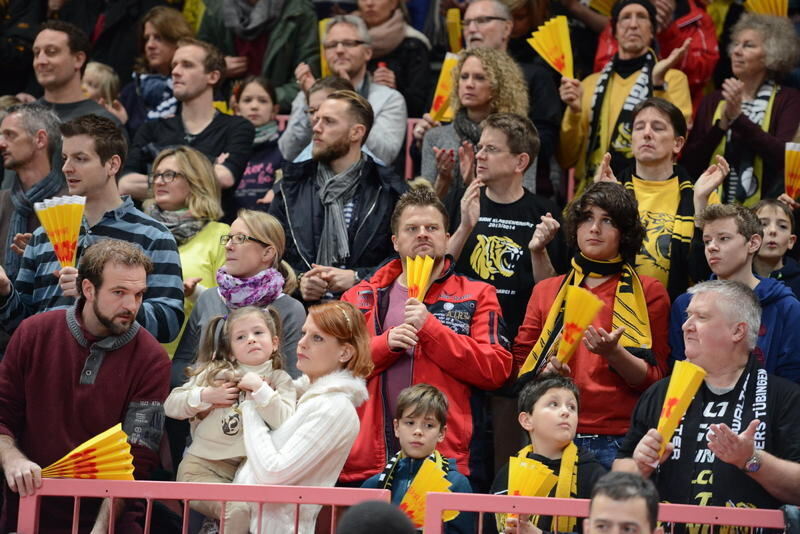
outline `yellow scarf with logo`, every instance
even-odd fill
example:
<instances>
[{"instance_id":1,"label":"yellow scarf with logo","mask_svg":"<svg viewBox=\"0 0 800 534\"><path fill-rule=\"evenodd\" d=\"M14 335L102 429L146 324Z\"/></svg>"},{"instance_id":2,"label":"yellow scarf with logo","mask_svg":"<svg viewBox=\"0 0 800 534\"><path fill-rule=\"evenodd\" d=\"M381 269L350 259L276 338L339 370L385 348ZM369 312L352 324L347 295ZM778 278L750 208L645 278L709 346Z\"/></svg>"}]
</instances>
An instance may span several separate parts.
<instances>
[{"instance_id":1,"label":"yellow scarf with logo","mask_svg":"<svg viewBox=\"0 0 800 534\"><path fill-rule=\"evenodd\" d=\"M573 269L566 275L549 311L544 326L538 339L528 356L518 374L520 378L529 373L538 374L545 365L550 354L555 354L561 334L566 296L566 290L569 285L580 286L586 277L603 277L616 272L621 272L615 295L612 319L612 331L622 326L626 327L619 342L622 346L646 349L651 349L652 339L645 295L641 281L631 265L623 261L620 256L607 261L592 260L580 254L572 259Z\"/></svg>"}]
</instances>

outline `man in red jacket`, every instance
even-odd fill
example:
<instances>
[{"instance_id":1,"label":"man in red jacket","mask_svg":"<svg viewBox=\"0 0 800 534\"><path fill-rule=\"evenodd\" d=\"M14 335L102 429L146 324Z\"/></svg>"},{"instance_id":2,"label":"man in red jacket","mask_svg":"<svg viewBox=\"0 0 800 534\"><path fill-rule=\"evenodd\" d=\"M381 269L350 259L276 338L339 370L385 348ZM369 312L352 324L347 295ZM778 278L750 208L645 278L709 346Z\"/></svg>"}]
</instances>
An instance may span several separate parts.
<instances>
[{"instance_id":1,"label":"man in red jacket","mask_svg":"<svg viewBox=\"0 0 800 534\"><path fill-rule=\"evenodd\" d=\"M417 383L428 383L442 390L449 399L448 431L440 450L446 456L456 459L459 470L480 486L491 473L485 472L488 449L476 455L477 449L487 449L487 443L477 443L485 438L484 408L475 390L492 390L501 386L510 375L512 359L510 352L501 344L502 315L494 287L453 273L453 258L446 256L448 217L446 210L433 191L423 188L404 193L395 207L391 220L393 246L401 258L391 260L378 269L373 276L347 291L341 299L353 303L363 311L372 334L371 347L375 368L368 382L369 400L359 408L361 430L340 478L345 483L359 482L381 471L392 453L399 449L394 436L392 421L397 395L404 388ZM409 298L406 274L406 258L429 255L435 259L424 300Z\"/></svg>"}]
</instances>

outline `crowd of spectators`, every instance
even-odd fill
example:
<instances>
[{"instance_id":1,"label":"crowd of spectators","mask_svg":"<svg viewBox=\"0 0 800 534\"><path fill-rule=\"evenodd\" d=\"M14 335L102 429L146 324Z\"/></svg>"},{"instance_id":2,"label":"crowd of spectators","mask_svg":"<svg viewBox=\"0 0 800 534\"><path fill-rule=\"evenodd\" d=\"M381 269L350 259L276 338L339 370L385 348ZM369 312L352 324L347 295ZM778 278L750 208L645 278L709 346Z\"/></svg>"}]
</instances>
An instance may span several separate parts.
<instances>
[{"instance_id":1,"label":"crowd of spectators","mask_svg":"<svg viewBox=\"0 0 800 534\"><path fill-rule=\"evenodd\" d=\"M560 478L550 496L608 500L645 499L637 520L653 529L655 489L670 503L767 508L800 504L800 306L800 269L794 256L798 200L786 192L799 171L784 154L800 141L799 6L789 1L787 15L757 13L725 0L617 0L609 4L579 0L350 0L0 0L0 442L0 463L5 479L0 531L14 531L17 498L37 491L43 468L87 439L120 422L131 442L136 479L386 488L397 505L426 458L438 465L457 492L506 493L510 455L543 463ZM222 518L228 532L314 531L319 507L191 502L193 531L212 533ZM674 436L667 440L656 429L674 364L687 359L707 373ZM555 14L567 16L576 78L559 75L525 40ZM41 227L35 204L66 194L85 198L76 243ZM568 363L554 355L574 335L564 317L571 288L583 287L603 304ZM100 533L114 516L126 533L141 528L140 502L97 500L79 511L79 528ZM488 518L485 527L507 533L580 532L575 520L521 516ZM52 498L41 505L47 531L69 530L72 504ZM462 534L477 531L476 517L464 513L445 530ZM426 257L432 273L419 288L416 257ZM447 8L458 11L462 35L449 35ZM637 477L602 482L606 470L635 472ZM58 261L63 247L75 247L75 264ZM448 88L434 98L440 73Z\"/></svg>"}]
</instances>

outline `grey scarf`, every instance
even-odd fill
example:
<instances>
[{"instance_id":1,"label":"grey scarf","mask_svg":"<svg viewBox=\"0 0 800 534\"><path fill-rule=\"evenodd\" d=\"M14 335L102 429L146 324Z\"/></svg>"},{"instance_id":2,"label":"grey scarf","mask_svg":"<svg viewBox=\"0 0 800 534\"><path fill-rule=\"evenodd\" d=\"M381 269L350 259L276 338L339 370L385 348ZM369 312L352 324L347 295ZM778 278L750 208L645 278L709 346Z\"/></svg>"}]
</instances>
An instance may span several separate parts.
<instances>
[{"instance_id":1,"label":"grey scarf","mask_svg":"<svg viewBox=\"0 0 800 534\"><path fill-rule=\"evenodd\" d=\"M68 309L66 313L67 325L72 335L81 346L89 349L89 355L81 372L80 385L90 385L94 383L106 353L119 349L134 339L140 328L139 322L134 321L126 332L119 336L109 336L91 344L84 336L78 317L86 301L81 298L77 303Z\"/></svg>"},{"instance_id":2,"label":"grey scarf","mask_svg":"<svg viewBox=\"0 0 800 534\"><path fill-rule=\"evenodd\" d=\"M25 192L22 188L18 175L14 179L10 196L14 209L10 216L10 221L7 239L5 244L6 248L5 269L10 280L15 280L21 263L21 257L10 249L15 235L19 233L27 233L29 218L34 212L34 203L56 196L65 185L64 177L60 169L53 169L50 173Z\"/></svg>"},{"instance_id":3,"label":"grey scarf","mask_svg":"<svg viewBox=\"0 0 800 534\"><path fill-rule=\"evenodd\" d=\"M268 23L278 18L283 8L284 0L259 0L254 6L246 0L224 0L223 5L223 17L225 27L232 30L238 37L248 40L252 40L262 33L263 27Z\"/></svg>"},{"instance_id":4,"label":"grey scarf","mask_svg":"<svg viewBox=\"0 0 800 534\"><path fill-rule=\"evenodd\" d=\"M350 255L347 226L344 215L344 206L347 200L352 198L359 183L362 169L365 161L363 155L360 159L341 174L336 175L327 164L319 163L317 169L316 184L319 189L319 198L324 208L324 223L319 247L316 260L317 264L331 266L344 264Z\"/></svg>"}]
</instances>

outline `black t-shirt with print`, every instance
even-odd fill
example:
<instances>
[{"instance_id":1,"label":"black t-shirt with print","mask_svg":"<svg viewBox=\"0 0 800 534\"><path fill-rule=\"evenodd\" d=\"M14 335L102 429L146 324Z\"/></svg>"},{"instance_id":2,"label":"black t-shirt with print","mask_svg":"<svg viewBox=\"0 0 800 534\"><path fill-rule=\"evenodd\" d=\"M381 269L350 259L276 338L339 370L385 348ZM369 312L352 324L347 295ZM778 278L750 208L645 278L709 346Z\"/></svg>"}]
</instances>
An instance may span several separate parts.
<instances>
[{"instance_id":1,"label":"black t-shirt with print","mask_svg":"<svg viewBox=\"0 0 800 534\"><path fill-rule=\"evenodd\" d=\"M507 204L496 203L486 197L485 187L480 193L480 218L466 242L455 268L458 273L486 282L495 287L506 325L506 332L510 340L514 339L523 319L534 281L528 244L541 217L549 212L558 220L560 211L555 204L526 190L520 200ZM566 249L563 235L561 231L547 247L551 262L560 273L565 265Z\"/></svg>"},{"instance_id":2,"label":"black t-shirt with print","mask_svg":"<svg viewBox=\"0 0 800 534\"><path fill-rule=\"evenodd\" d=\"M707 432L711 424L725 423L741 433L755 417L761 421L755 436L756 446L779 458L795 462L800 461L800 386L782 378L766 374L765 370L756 367L753 358L733 390L717 395L703 383L687 412L701 419L690 429L685 416L671 440L675 448L672 456L657 469L651 477L658 489L662 501L680 504L738 507L777 508L783 504L773 497L756 481L740 469L744 466L734 466L716 458L707 446ZM618 453L618 458L632 457L635 447L650 428L656 428L669 382L668 377L651 386L642 396L634 411L631 426ZM746 380L756 380L755 395L741 396L742 384ZM759 388L766 382L766 394ZM686 440L696 440L696 447ZM687 451L687 442L694 452Z\"/></svg>"}]
</instances>

